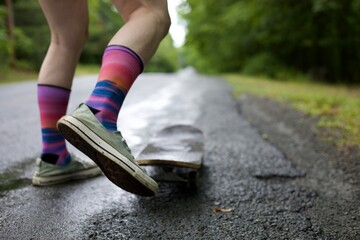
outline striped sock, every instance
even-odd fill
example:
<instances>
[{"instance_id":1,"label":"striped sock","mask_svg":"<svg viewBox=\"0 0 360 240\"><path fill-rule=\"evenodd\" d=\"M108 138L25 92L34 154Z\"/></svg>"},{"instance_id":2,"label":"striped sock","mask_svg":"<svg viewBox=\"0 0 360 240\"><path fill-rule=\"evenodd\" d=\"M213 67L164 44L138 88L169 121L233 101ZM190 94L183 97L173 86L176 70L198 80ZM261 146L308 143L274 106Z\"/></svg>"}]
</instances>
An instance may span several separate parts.
<instances>
[{"instance_id":1,"label":"striped sock","mask_svg":"<svg viewBox=\"0 0 360 240\"><path fill-rule=\"evenodd\" d=\"M57 121L64 115L65 115L70 95L70 91L71 90L55 86L48 85L44 85L38 84L38 101L40 113L41 128L42 138L42 150L41 159L46 162L62 166L68 164L71 159L70 155L66 147L65 140L62 136L58 131L56 127Z\"/></svg>"},{"instance_id":2,"label":"striped sock","mask_svg":"<svg viewBox=\"0 0 360 240\"><path fill-rule=\"evenodd\" d=\"M85 104L90 107L96 117L108 131L117 131L117 118L121 107L128 91L137 77L143 71L143 63L140 57L133 51L125 47L121 46L112 45L107 47L104 53L98 81L91 95Z\"/></svg>"}]
</instances>

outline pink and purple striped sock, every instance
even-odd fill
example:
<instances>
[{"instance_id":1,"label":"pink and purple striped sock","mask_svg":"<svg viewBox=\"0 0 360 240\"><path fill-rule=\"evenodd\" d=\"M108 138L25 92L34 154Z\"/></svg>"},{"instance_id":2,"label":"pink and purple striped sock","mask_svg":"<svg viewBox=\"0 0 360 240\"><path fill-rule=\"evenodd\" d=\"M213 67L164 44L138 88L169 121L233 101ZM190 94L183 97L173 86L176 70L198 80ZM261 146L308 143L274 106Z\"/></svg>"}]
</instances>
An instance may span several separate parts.
<instances>
[{"instance_id":1,"label":"pink and purple striped sock","mask_svg":"<svg viewBox=\"0 0 360 240\"><path fill-rule=\"evenodd\" d=\"M96 117L108 131L117 131L117 118L122 105L127 94L134 81L143 70L143 63L140 57L133 51L123 46L111 45L106 48L103 57L100 72L96 86L91 95L85 104L93 111Z\"/></svg>"},{"instance_id":2,"label":"pink and purple striped sock","mask_svg":"<svg viewBox=\"0 0 360 240\"><path fill-rule=\"evenodd\" d=\"M65 140L62 136L58 131L56 127L56 123L62 116L66 114L66 111L70 95L70 90L60 87L50 85L46 85L38 84L38 101L40 113L41 128L42 138L42 150L41 159L46 162L62 166L68 164L71 159L70 155L66 147Z\"/></svg>"}]
</instances>

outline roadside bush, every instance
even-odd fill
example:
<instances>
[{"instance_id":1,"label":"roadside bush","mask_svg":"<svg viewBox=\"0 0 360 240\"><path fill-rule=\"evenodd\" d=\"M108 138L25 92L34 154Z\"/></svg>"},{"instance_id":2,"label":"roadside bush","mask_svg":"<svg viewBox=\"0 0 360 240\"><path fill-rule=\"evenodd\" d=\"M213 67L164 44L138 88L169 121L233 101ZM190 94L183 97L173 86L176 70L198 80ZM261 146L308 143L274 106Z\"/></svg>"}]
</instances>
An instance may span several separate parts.
<instances>
[{"instance_id":1,"label":"roadside bush","mask_svg":"<svg viewBox=\"0 0 360 240\"><path fill-rule=\"evenodd\" d=\"M261 53L256 55L255 55L245 62L244 66L242 69L242 73L248 75L261 75L266 76L272 78L276 78L279 72L284 72L284 68L282 64L272 55L269 53Z\"/></svg>"},{"instance_id":2,"label":"roadside bush","mask_svg":"<svg viewBox=\"0 0 360 240\"><path fill-rule=\"evenodd\" d=\"M39 5L38 1L14 1L15 33L15 62L14 64L16 68L20 68L26 70L39 70L49 44L50 36L50 32L44 16Z\"/></svg>"},{"instance_id":3,"label":"roadside bush","mask_svg":"<svg viewBox=\"0 0 360 240\"><path fill-rule=\"evenodd\" d=\"M112 36L112 33L108 31L104 31L103 29L97 28L94 27L94 29L90 29L90 33L89 38L83 50L80 58L80 62L83 64L95 64L97 65L101 64L103 52Z\"/></svg>"},{"instance_id":4,"label":"roadside bush","mask_svg":"<svg viewBox=\"0 0 360 240\"><path fill-rule=\"evenodd\" d=\"M23 30L19 28L15 28L14 34L15 36L15 42L16 56L17 60L14 63L15 66L11 66L17 68L24 70L31 70L36 69L40 66L34 65L34 61L30 61L27 59L31 59L34 55L34 51L37 50L33 48L34 45L32 39L27 36L23 31Z\"/></svg>"},{"instance_id":5,"label":"roadside bush","mask_svg":"<svg viewBox=\"0 0 360 240\"><path fill-rule=\"evenodd\" d=\"M260 53L251 58L245 62L244 68L242 69L242 73L246 75L255 76L264 76L273 79L281 80L286 81L293 81L308 82L313 80L311 77L299 71L285 66L279 61L269 53Z\"/></svg>"}]
</instances>

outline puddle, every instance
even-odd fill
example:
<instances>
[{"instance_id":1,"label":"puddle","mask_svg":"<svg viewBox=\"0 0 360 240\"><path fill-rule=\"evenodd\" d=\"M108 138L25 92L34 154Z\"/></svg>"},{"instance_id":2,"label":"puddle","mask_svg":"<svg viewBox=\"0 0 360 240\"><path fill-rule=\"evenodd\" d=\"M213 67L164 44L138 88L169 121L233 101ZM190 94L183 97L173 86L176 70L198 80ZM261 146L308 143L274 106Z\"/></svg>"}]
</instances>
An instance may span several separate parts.
<instances>
[{"instance_id":1,"label":"puddle","mask_svg":"<svg viewBox=\"0 0 360 240\"><path fill-rule=\"evenodd\" d=\"M33 164L33 160L31 159L28 161L22 162L22 163L16 166L11 167L12 170L9 169L4 172L0 173L0 197L1 197L5 196L8 191L14 190L27 186L31 184L31 179L25 177L25 173L29 166Z\"/></svg>"},{"instance_id":2,"label":"puddle","mask_svg":"<svg viewBox=\"0 0 360 240\"><path fill-rule=\"evenodd\" d=\"M162 125L161 119L167 119L167 112L166 108L171 105L172 100L174 92L173 88L176 88L175 82L174 84L168 86L168 88L161 90L155 95L151 95L142 101L138 101L134 103L126 105L123 109L118 121L121 123L119 127L126 138L129 145L138 145L143 143L143 138L145 134L143 132L145 128L148 132L150 127L152 129Z\"/></svg>"},{"instance_id":3,"label":"puddle","mask_svg":"<svg viewBox=\"0 0 360 240\"><path fill-rule=\"evenodd\" d=\"M0 175L0 194L1 196L1 192L5 191L14 190L30 184L31 184L31 179L23 178L18 178L11 173L5 173Z\"/></svg>"}]
</instances>

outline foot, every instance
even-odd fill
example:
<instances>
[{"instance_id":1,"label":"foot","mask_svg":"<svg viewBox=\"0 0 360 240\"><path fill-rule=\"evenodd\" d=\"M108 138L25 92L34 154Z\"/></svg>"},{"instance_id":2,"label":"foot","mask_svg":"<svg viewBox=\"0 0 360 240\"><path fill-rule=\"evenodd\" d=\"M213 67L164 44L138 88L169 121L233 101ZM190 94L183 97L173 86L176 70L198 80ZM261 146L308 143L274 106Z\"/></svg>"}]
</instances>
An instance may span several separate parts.
<instances>
[{"instance_id":1,"label":"foot","mask_svg":"<svg viewBox=\"0 0 360 240\"><path fill-rule=\"evenodd\" d=\"M42 161L40 157L36 159L36 169L32 181L33 185L39 186L43 186L52 185L69 181L73 180L84 179L100 175L102 171L94 164L81 161L80 159L72 155L70 163L64 166L59 166Z\"/></svg>"},{"instance_id":2,"label":"foot","mask_svg":"<svg viewBox=\"0 0 360 240\"><path fill-rule=\"evenodd\" d=\"M62 117L58 122L57 127L61 134L72 144L95 162L101 169L107 178L116 185L125 190L132 193L144 196L153 196L158 190L158 186L156 182L146 174L146 173L136 162L126 142L119 131L110 132L104 128L91 111L85 104L81 104L71 115Z\"/></svg>"}]
</instances>

